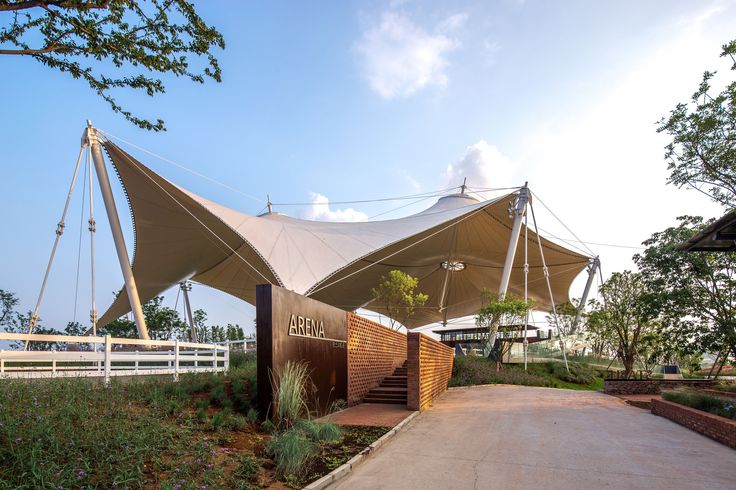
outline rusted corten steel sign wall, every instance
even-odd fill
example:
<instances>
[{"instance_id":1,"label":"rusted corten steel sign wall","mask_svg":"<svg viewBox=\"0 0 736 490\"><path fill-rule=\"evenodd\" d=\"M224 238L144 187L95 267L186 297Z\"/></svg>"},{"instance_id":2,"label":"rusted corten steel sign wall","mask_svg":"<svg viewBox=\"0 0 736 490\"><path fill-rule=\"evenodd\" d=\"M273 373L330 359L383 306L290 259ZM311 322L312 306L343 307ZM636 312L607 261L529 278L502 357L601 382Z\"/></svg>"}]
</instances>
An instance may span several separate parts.
<instances>
[{"instance_id":1,"label":"rusted corten steel sign wall","mask_svg":"<svg viewBox=\"0 0 736 490\"><path fill-rule=\"evenodd\" d=\"M367 392L376 387L406 361L408 368L408 408L416 410L428 407L434 398L446 389L452 370L453 350L437 341L420 334L405 335L372 321L273 285L259 285L256 290L257 300L256 305L258 407L262 414L268 413L272 404L271 373L289 361L307 363L316 391L311 409L323 412L337 399L345 400L352 406L361 403Z\"/></svg>"},{"instance_id":2,"label":"rusted corten steel sign wall","mask_svg":"<svg viewBox=\"0 0 736 490\"><path fill-rule=\"evenodd\" d=\"M256 307L258 409L263 414L268 413L272 400L270 373L284 365L288 360L307 362L310 372L310 377L316 388L316 399L310 408L323 411L337 399L347 400L347 343L346 312L271 284L256 286Z\"/></svg>"},{"instance_id":3,"label":"rusted corten steel sign wall","mask_svg":"<svg viewBox=\"0 0 736 490\"><path fill-rule=\"evenodd\" d=\"M392 374L396 368L402 365L407 358L407 339L406 335L352 313L347 313L348 361L348 405L353 406L361 403L365 395L373 388L377 387L384 378Z\"/></svg>"},{"instance_id":4,"label":"rusted corten steel sign wall","mask_svg":"<svg viewBox=\"0 0 736 490\"><path fill-rule=\"evenodd\" d=\"M407 386L407 407L412 410L423 410L429 407L434 399L447 389L448 383L451 378L454 354L453 349L421 333L408 333Z\"/></svg>"}]
</instances>

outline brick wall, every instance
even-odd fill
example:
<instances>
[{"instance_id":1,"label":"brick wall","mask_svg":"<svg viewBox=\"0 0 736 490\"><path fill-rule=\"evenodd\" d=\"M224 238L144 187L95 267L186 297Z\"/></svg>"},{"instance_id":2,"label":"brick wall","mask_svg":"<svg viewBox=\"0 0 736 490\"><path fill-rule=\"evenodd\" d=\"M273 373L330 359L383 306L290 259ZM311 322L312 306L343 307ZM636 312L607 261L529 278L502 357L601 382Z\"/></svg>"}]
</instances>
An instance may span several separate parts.
<instances>
[{"instance_id":1,"label":"brick wall","mask_svg":"<svg viewBox=\"0 0 736 490\"><path fill-rule=\"evenodd\" d=\"M409 333L407 337L408 342L407 357L408 390L407 397L407 408L414 410L423 410L429 407L435 398L445 391L452 373L454 353L453 349L421 333Z\"/></svg>"},{"instance_id":2,"label":"brick wall","mask_svg":"<svg viewBox=\"0 0 736 490\"><path fill-rule=\"evenodd\" d=\"M728 419L668 401L653 399L651 410L653 414L662 416L702 434L730 447L736 449L736 421Z\"/></svg>"},{"instance_id":3,"label":"brick wall","mask_svg":"<svg viewBox=\"0 0 736 490\"><path fill-rule=\"evenodd\" d=\"M347 319L348 405L353 406L359 404L370 389L378 386L383 378L392 374L395 368L403 365L407 358L407 337L403 333L395 331L380 324L348 312Z\"/></svg>"},{"instance_id":4,"label":"brick wall","mask_svg":"<svg viewBox=\"0 0 736 490\"><path fill-rule=\"evenodd\" d=\"M682 386L698 388L705 388L710 387L716 382L712 380L682 379L675 380L655 379L644 379L640 380L634 379L627 380L615 379L606 379L604 382L604 392L608 394L620 395L643 394L659 394L663 390L671 389Z\"/></svg>"}]
</instances>

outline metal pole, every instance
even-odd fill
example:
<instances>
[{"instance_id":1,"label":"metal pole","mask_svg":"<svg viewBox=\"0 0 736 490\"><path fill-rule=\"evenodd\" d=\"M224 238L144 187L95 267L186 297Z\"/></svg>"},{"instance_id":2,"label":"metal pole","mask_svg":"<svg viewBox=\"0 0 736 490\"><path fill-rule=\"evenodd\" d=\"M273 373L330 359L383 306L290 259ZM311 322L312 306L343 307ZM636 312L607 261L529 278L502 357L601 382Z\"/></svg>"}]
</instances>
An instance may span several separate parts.
<instances>
[{"instance_id":1,"label":"metal pole","mask_svg":"<svg viewBox=\"0 0 736 490\"><path fill-rule=\"evenodd\" d=\"M528 201L528 188L526 183L519 191L518 197L513 209L514 221L509 241L509 244L501 280L499 287L499 298L502 299L506 294L508 287L521 229L522 219L525 213L525 209Z\"/></svg>"},{"instance_id":2,"label":"metal pole","mask_svg":"<svg viewBox=\"0 0 736 490\"><path fill-rule=\"evenodd\" d=\"M90 146L101 191L112 233L131 308L138 331L139 338L146 340L150 339L146 325L135 281L130 263L126 246L107 171L97 135L96 129L92 127L90 120L86 132L86 137Z\"/></svg>"},{"instance_id":3,"label":"metal pole","mask_svg":"<svg viewBox=\"0 0 736 490\"><path fill-rule=\"evenodd\" d=\"M31 334L38 320L38 314L47 283L57 247L65 227L65 219L70 202L71 197L75 184L86 143L83 142L75 168L62 215L60 220L57 225L56 231L56 235L39 294L33 313L29 322L28 334ZM29 338L24 343L24 350L28 349Z\"/></svg>"},{"instance_id":4,"label":"metal pole","mask_svg":"<svg viewBox=\"0 0 736 490\"><path fill-rule=\"evenodd\" d=\"M111 338L109 334L105 335L104 356L104 383L107 387L110 383L111 361L112 356L111 351Z\"/></svg>"},{"instance_id":5,"label":"metal pole","mask_svg":"<svg viewBox=\"0 0 736 490\"><path fill-rule=\"evenodd\" d=\"M574 334L581 319L587 300L590 290L595 279L597 270L600 266L600 261L598 256L594 257L588 269L588 278L579 304L577 308L577 312L571 330L571 334Z\"/></svg>"},{"instance_id":6,"label":"metal pole","mask_svg":"<svg viewBox=\"0 0 736 490\"><path fill-rule=\"evenodd\" d=\"M191 289L191 285L188 281L184 281L180 283L180 288L183 293L183 298L188 322L190 326L191 334L191 342L197 342L197 337L190 303L188 293Z\"/></svg>"},{"instance_id":7,"label":"metal pole","mask_svg":"<svg viewBox=\"0 0 736 490\"><path fill-rule=\"evenodd\" d=\"M93 337L97 335L97 319L95 285L95 272L94 249L94 238L96 230L96 222L94 217L93 198L93 186L92 163L91 159L88 158L89 190L89 212L88 229L90 233L90 243L91 287L91 306L90 319L92 326ZM97 350L95 343L95 351Z\"/></svg>"},{"instance_id":8,"label":"metal pole","mask_svg":"<svg viewBox=\"0 0 736 490\"><path fill-rule=\"evenodd\" d=\"M521 230L522 221L525 211L529 196L528 191L527 183L519 190L517 199L513 206L512 212L514 219L504 266L498 293L499 300L503 299L507 292L516 251ZM497 333L489 336L489 350L494 348Z\"/></svg>"},{"instance_id":9,"label":"metal pole","mask_svg":"<svg viewBox=\"0 0 736 490\"><path fill-rule=\"evenodd\" d=\"M175 350L174 355L175 359L174 364L175 362L174 371L174 380L177 381L179 380L179 358L180 354L179 349L179 340L175 338Z\"/></svg>"},{"instance_id":10,"label":"metal pole","mask_svg":"<svg viewBox=\"0 0 736 490\"><path fill-rule=\"evenodd\" d=\"M524 359L524 370L527 371L528 343L527 335L529 319L528 296L528 275L529 271L528 256L528 219L525 212L524 219L525 238L524 245L524 301L527 305L527 308L525 316L524 331L524 338L522 343Z\"/></svg>"}]
</instances>

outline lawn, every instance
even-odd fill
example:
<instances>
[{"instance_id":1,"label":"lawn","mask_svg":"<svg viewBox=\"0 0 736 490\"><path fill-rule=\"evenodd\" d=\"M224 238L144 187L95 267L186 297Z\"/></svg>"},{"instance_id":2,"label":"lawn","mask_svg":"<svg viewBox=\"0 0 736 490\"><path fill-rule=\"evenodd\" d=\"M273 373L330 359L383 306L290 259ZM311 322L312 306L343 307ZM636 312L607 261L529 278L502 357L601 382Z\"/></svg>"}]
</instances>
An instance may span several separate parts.
<instances>
[{"instance_id":1,"label":"lawn","mask_svg":"<svg viewBox=\"0 0 736 490\"><path fill-rule=\"evenodd\" d=\"M565 368L564 363L555 361L535 363L529 363L525 372L522 364L505 364L500 371L496 371L496 363L485 357L455 357L450 386L464 386L486 384L509 384L560 388L582 390L603 390L603 376L600 370L580 363L570 362L570 373Z\"/></svg>"},{"instance_id":2,"label":"lawn","mask_svg":"<svg viewBox=\"0 0 736 490\"><path fill-rule=\"evenodd\" d=\"M282 472L273 458L272 439L278 439L271 422L262 422L254 408L255 390L255 359L240 359L227 375L205 374L183 375L178 383L168 378L140 377L126 384L114 380L108 388L88 379L25 380L2 380L0 386L0 489L119 488L151 488L176 489L227 488L231 489L300 487L339 466L386 432L390 428L333 427L330 438L313 443L309 459L292 474Z\"/></svg>"}]
</instances>

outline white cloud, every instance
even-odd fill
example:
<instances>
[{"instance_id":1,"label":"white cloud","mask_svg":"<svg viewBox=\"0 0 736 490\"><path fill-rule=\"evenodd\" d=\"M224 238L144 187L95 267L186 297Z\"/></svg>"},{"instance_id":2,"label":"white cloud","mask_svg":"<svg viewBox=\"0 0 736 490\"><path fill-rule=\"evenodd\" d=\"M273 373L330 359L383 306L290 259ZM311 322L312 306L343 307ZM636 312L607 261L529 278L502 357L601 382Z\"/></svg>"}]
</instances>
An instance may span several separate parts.
<instances>
[{"instance_id":1,"label":"white cloud","mask_svg":"<svg viewBox=\"0 0 736 490\"><path fill-rule=\"evenodd\" d=\"M353 222L366 220L368 215L352 208L331 210L329 204L329 199L322 194L311 192L310 194L311 206L301 213L301 217L308 220L342 222Z\"/></svg>"},{"instance_id":2,"label":"white cloud","mask_svg":"<svg viewBox=\"0 0 736 490\"><path fill-rule=\"evenodd\" d=\"M666 185L667 166L663 156L668 137L656 133L656 121L667 114L679 102L687 100L698 84L704 69L719 67L720 39L725 37L708 31L713 16L706 11L686 26L674 26L668 36L657 44L638 53L617 76L601 87L599 93L567 103L565 112L542 119L536 127L529 127L524 136L519 139L514 157L528 173L531 188L584 240L636 247L654 232L675 224L676 215L699 214L710 217L719 215L724 211L699 193ZM635 268L630 256L638 250L591 245L592 250L600 254L606 276L614 271ZM535 206L540 226L563 236L571 236L541 206ZM581 292L583 277L572 287L573 297Z\"/></svg>"},{"instance_id":3,"label":"white cloud","mask_svg":"<svg viewBox=\"0 0 736 490\"><path fill-rule=\"evenodd\" d=\"M387 99L408 96L430 85L443 86L447 84L448 78L445 72L447 65L446 55L458 46L459 42L442 34L431 34L415 24L405 14L389 11L382 15L380 24L369 28L355 45L355 49L361 58L363 71L371 86L378 94ZM456 14L443 22L440 26L460 26L465 20L464 14Z\"/></svg>"},{"instance_id":4,"label":"white cloud","mask_svg":"<svg viewBox=\"0 0 736 490\"><path fill-rule=\"evenodd\" d=\"M448 187L463 184L463 179L467 178L467 185L471 187L479 187L490 188L507 187L518 184L512 181L517 167L509 158L502 154L496 146L490 144L483 139L466 148L463 158L455 164L448 166L444 178L445 183Z\"/></svg>"},{"instance_id":5,"label":"white cloud","mask_svg":"<svg viewBox=\"0 0 736 490\"><path fill-rule=\"evenodd\" d=\"M450 16L441 22L438 27L438 31L444 32L453 31L458 29L463 26L468 19L468 13L459 13Z\"/></svg>"}]
</instances>

